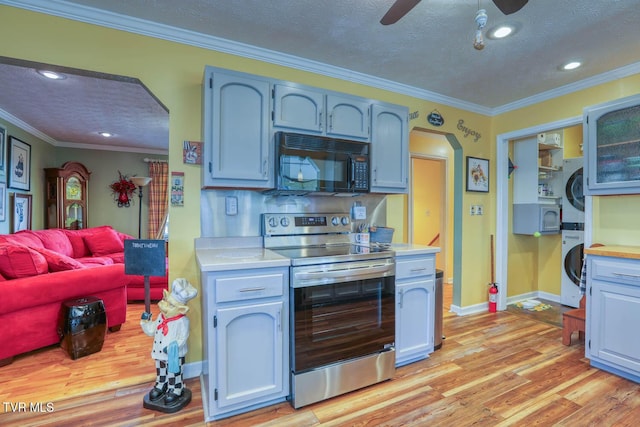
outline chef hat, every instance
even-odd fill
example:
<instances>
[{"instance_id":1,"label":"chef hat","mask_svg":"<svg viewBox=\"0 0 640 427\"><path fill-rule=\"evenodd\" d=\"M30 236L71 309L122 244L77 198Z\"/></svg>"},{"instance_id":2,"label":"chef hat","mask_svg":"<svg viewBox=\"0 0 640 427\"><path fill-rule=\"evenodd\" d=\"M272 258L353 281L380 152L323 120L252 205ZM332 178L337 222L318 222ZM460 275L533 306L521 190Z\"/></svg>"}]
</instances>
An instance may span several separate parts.
<instances>
[{"instance_id":1,"label":"chef hat","mask_svg":"<svg viewBox=\"0 0 640 427\"><path fill-rule=\"evenodd\" d=\"M178 278L173 281L171 290L171 294L174 299L180 303L183 304L192 299L197 295L197 289L192 285L184 278Z\"/></svg>"}]
</instances>

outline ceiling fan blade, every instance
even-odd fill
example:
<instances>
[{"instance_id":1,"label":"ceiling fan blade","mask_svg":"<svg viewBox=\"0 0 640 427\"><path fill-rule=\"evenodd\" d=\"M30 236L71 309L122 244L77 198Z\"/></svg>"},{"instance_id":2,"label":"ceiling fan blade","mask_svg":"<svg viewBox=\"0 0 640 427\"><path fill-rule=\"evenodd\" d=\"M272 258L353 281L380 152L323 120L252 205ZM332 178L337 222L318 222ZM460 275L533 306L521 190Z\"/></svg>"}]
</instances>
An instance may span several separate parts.
<instances>
[{"instance_id":1,"label":"ceiling fan blade","mask_svg":"<svg viewBox=\"0 0 640 427\"><path fill-rule=\"evenodd\" d=\"M508 15L514 13L518 11L527 4L528 0L493 0L494 4L501 10L503 14Z\"/></svg>"},{"instance_id":2,"label":"ceiling fan blade","mask_svg":"<svg viewBox=\"0 0 640 427\"><path fill-rule=\"evenodd\" d=\"M381 24L386 25L394 24L399 20L418 4L422 0L396 0L394 4L390 8L380 21Z\"/></svg>"}]
</instances>

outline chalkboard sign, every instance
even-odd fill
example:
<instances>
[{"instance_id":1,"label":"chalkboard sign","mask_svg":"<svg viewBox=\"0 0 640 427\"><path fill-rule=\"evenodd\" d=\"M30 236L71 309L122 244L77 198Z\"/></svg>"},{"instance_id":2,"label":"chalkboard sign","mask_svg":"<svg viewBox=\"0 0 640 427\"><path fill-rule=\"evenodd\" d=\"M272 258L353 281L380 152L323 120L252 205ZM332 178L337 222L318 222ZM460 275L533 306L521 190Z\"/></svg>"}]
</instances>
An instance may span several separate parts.
<instances>
[{"instance_id":1,"label":"chalkboard sign","mask_svg":"<svg viewBox=\"0 0 640 427\"><path fill-rule=\"evenodd\" d=\"M125 274L132 275L155 276L165 276L166 270L165 260L166 256L165 249L165 240L148 240L126 239L124 243Z\"/></svg>"}]
</instances>

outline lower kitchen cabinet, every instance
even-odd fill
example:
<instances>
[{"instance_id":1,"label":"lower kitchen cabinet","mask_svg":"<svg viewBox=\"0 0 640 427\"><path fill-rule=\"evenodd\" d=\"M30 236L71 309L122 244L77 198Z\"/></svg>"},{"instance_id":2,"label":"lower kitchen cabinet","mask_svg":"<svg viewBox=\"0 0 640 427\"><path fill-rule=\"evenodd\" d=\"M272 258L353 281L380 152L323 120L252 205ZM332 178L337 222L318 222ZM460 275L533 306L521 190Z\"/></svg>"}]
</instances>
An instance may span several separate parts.
<instances>
[{"instance_id":1,"label":"lower kitchen cabinet","mask_svg":"<svg viewBox=\"0 0 640 427\"><path fill-rule=\"evenodd\" d=\"M251 410L285 400L289 394L289 371L288 348L289 335L288 314L288 268L266 268L203 273L203 337L204 355L202 381L203 401L206 420L215 420Z\"/></svg>"},{"instance_id":2,"label":"lower kitchen cabinet","mask_svg":"<svg viewBox=\"0 0 640 427\"><path fill-rule=\"evenodd\" d=\"M402 252L396 252L396 366L400 366L426 358L434 349L435 295L435 255L402 255Z\"/></svg>"},{"instance_id":3,"label":"lower kitchen cabinet","mask_svg":"<svg viewBox=\"0 0 640 427\"><path fill-rule=\"evenodd\" d=\"M591 360L591 365L640 383L640 332L637 327L640 323L640 260L623 258L595 256L589 255L587 259L588 282L586 340L586 356Z\"/></svg>"}]
</instances>

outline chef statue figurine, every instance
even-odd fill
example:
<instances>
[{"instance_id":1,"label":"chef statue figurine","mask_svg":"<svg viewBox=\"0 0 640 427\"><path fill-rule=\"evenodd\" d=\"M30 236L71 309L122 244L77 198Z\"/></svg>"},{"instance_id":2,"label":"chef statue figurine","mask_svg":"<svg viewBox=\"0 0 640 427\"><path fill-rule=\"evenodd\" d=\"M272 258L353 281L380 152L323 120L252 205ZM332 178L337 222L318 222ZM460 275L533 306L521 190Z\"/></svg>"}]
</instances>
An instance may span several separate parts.
<instances>
[{"instance_id":1,"label":"chef statue figurine","mask_svg":"<svg viewBox=\"0 0 640 427\"><path fill-rule=\"evenodd\" d=\"M155 361L157 377L154 387L144 398L143 406L148 409L152 409L168 413L176 412L188 404L191 399L191 391L184 387L182 369L187 351L187 341L189 334L189 320L186 314L189 310L186 303L197 295L197 291L185 278L177 278L172 284L171 291L163 290L163 299L157 303L160 313L155 321L144 315L140 323L145 334L154 338L151 356Z\"/></svg>"}]
</instances>

